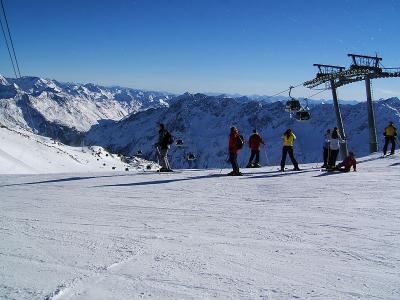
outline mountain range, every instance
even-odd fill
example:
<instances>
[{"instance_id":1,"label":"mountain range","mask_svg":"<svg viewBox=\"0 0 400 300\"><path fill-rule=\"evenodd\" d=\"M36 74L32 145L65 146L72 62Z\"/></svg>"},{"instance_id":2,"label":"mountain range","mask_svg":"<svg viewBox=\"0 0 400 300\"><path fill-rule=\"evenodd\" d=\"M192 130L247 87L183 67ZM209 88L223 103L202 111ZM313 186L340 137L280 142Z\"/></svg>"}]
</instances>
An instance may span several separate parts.
<instances>
[{"instance_id":1,"label":"mountain range","mask_svg":"<svg viewBox=\"0 0 400 300\"><path fill-rule=\"evenodd\" d=\"M155 155L154 144L157 140L157 123L163 122L176 139L182 139L184 147L172 146L170 153L174 167L182 168L205 168L226 166L227 149L229 130L231 126L236 126L247 140L253 129L257 129L265 140L266 144L262 151L261 158L263 164L276 165L280 162L283 132L290 127L297 136L295 147L295 152L299 162L307 163L321 161L323 137L325 130L337 126L333 106L329 104L314 105L310 109L311 117L309 121L300 122L284 111L284 102L267 103L260 101L241 102L235 99L224 97L220 98L201 94L185 94L171 100L170 106L156 109L151 109L134 114L120 121L104 124L95 125L87 132L86 141L91 144L97 144L107 148L112 151L132 155L140 151L146 159L152 159ZM341 105L346 137L350 147L359 157L369 153L367 116L367 103L360 103L356 105ZM389 119L398 124L400 117L400 101L397 97L375 102L375 107L378 137L380 136ZM247 164L249 150L246 146L239 157L239 161L242 166ZM191 153L197 156L196 161L189 161L185 158Z\"/></svg>"},{"instance_id":2,"label":"mountain range","mask_svg":"<svg viewBox=\"0 0 400 300\"><path fill-rule=\"evenodd\" d=\"M80 143L84 132L89 130L92 125L108 120L115 121L133 113L153 107L168 106L168 101L172 96L166 93L139 90L120 87L106 87L89 83L90 84L62 83L58 81L29 76L16 79L0 77L0 122L9 127L15 126L22 129L32 130L36 133L58 139L63 142L71 144Z\"/></svg>"},{"instance_id":3,"label":"mountain range","mask_svg":"<svg viewBox=\"0 0 400 300\"><path fill-rule=\"evenodd\" d=\"M321 161L322 136L326 129L337 126L332 104L314 102L310 105L311 121L299 122L283 110L286 97L278 98L282 101L275 101L257 98L222 95L215 96L186 93L178 96L164 92L148 91L119 87L107 87L91 84L62 83L55 80L44 79L37 77L25 77L13 79L0 76L0 122L8 127L31 131L71 145L97 145L102 146L113 152L131 156L142 152L143 158L155 160L154 144L157 140L159 122L164 122L175 138L183 140L183 147L172 146L170 153L172 164L175 168L206 168L226 166L227 140L230 126L237 126L247 140L253 128L258 130L266 142L266 146L262 151L261 160L263 164L275 165L279 163L281 153L281 135L288 128L292 128L297 136L295 153L300 163ZM349 148L359 156L368 154L367 106L364 101L351 105L341 102L341 106ZM374 102L378 134L381 138L381 133L389 120L400 123L400 101L397 97ZM245 166L250 151L245 147L239 157L240 164ZM189 154L194 154L197 159L191 162L186 159Z\"/></svg>"}]
</instances>

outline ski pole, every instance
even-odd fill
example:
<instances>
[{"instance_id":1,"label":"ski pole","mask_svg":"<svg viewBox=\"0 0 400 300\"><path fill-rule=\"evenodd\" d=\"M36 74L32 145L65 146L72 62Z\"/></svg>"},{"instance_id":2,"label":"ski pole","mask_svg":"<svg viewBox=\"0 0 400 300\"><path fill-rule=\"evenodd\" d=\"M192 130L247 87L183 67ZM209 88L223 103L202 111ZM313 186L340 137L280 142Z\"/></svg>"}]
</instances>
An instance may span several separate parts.
<instances>
[{"instance_id":1,"label":"ski pole","mask_svg":"<svg viewBox=\"0 0 400 300\"><path fill-rule=\"evenodd\" d=\"M156 157L157 163L160 167L160 157L161 155L159 150L158 145L155 146L156 150Z\"/></svg>"},{"instance_id":2,"label":"ski pole","mask_svg":"<svg viewBox=\"0 0 400 300\"><path fill-rule=\"evenodd\" d=\"M331 150L329 146L328 151L327 160L327 164L326 168L328 168L330 165L330 158Z\"/></svg>"},{"instance_id":3,"label":"ski pole","mask_svg":"<svg viewBox=\"0 0 400 300\"><path fill-rule=\"evenodd\" d=\"M266 156L267 165L270 166L271 166L267 153L266 148L264 150L265 158Z\"/></svg>"},{"instance_id":4,"label":"ski pole","mask_svg":"<svg viewBox=\"0 0 400 300\"><path fill-rule=\"evenodd\" d=\"M228 155L223 161L222 159L221 167L219 173L220 175L222 172L222 168L223 170L224 165L228 158Z\"/></svg>"}]
</instances>

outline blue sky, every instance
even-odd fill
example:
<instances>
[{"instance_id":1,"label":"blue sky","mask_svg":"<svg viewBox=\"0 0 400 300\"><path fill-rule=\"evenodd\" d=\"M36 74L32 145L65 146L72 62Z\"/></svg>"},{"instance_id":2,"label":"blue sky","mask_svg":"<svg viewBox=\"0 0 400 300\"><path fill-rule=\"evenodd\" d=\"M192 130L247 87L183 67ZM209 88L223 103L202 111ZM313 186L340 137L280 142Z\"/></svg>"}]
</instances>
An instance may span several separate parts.
<instances>
[{"instance_id":1,"label":"blue sky","mask_svg":"<svg viewBox=\"0 0 400 300\"><path fill-rule=\"evenodd\" d=\"M270 95L315 77L316 70L312 63L322 63L347 66L351 63L346 53L378 54L383 57L383 65L393 67L400 66L400 42L399 38L400 18L400 1L394 0L369 1L355 0L320 1L214 0L57 0L3 0L7 11L22 74L56 79L61 81L88 82L174 92L217 92ZM400 79L380 79L373 82L375 98L400 96ZM339 97L346 99L365 100L365 88L362 82L339 89ZM1 73L7 76L13 75L4 41L0 51ZM299 87L292 92L296 96L308 96L314 92ZM330 98L329 91L319 95L323 98Z\"/></svg>"}]
</instances>

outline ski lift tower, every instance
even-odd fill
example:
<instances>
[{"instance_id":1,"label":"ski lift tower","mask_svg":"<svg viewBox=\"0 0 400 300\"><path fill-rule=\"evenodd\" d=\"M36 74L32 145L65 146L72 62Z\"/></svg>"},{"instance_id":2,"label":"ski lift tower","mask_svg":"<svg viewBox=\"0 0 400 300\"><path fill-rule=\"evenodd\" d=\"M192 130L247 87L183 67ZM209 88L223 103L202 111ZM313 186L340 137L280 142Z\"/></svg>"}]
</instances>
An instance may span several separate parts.
<instances>
[{"instance_id":1,"label":"ski lift tower","mask_svg":"<svg viewBox=\"0 0 400 300\"><path fill-rule=\"evenodd\" d=\"M345 137L336 92L337 88L354 82L365 81L366 86L368 110L369 139L370 151L372 153L378 150L375 121L372 99L371 86L371 79L380 78L385 78L400 77L400 67L388 68L382 67L380 63L382 58L375 56L370 56L354 54L347 54L353 60L350 68L346 69L342 67L317 64L313 65L319 68L316 78L303 83L304 86L311 89L323 84L332 89L333 100L334 102L338 126L341 135ZM341 155L347 154L347 144L341 150Z\"/></svg>"},{"instance_id":2,"label":"ski lift tower","mask_svg":"<svg viewBox=\"0 0 400 300\"><path fill-rule=\"evenodd\" d=\"M331 89L332 93L333 101L336 117L337 125L340 135L344 138L346 137L344 129L342 117L338 100L336 88L344 84L341 82L345 79L337 75L342 73L345 69L345 67L339 66L319 64L312 65L318 68L318 72L315 79L308 81L303 84L306 87L310 88L314 88L319 85L323 83L327 86L326 87ZM340 152L343 159L348 156L347 139L345 143L340 145Z\"/></svg>"},{"instance_id":3,"label":"ski lift tower","mask_svg":"<svg viewBox=\"0 0 400 300\"><path fill-rule=\"evenodd\" d=\"M371 81L372 75L376 75L382 73L382 69L380 67L380 61L383 59L375 55L375 57L371 56L360 55L354 54L348 54L348 57L351 57L352 61L352 65L350 66L350 70L358 71L362 71L366 72L365 77L366 94L367 98L368 116L369 138L369 145L370 153L377 152L378 150L378 145L376 131L375 117L374 112L372 100L371 87Z\"/></svg>"}]
</instances>

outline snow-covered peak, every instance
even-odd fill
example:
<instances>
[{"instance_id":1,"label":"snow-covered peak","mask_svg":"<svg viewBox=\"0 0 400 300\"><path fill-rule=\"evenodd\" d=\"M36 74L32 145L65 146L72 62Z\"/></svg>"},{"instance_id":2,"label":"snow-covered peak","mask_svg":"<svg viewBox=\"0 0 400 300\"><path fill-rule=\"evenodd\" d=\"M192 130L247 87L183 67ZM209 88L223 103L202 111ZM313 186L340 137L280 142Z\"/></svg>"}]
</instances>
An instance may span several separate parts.
<instances>
[{"instance_id":1,"label":"snow-covered peak","mask_svg":"<svg viewBox=\"0 0 400 300\"><path fill-rule=\"evenodd\" d=\"M54 130L58 132L51 124L57 123L69 128L74 128L79 131L86 131L101 120L119 120L132 113L151 108L168 106L171 95L161 92L143 91L135 89L116 87L106 87L94 84L62 83L55 80L45 79L38 77L27 76L16 79L2 77L4 84L0 84L0 107L0 122L9 126L35 130L41 134L54 136ZM48 127L54 128L49 132ZM23 99L21 95L28 95Z\"/></svg>"}]
</instances>

